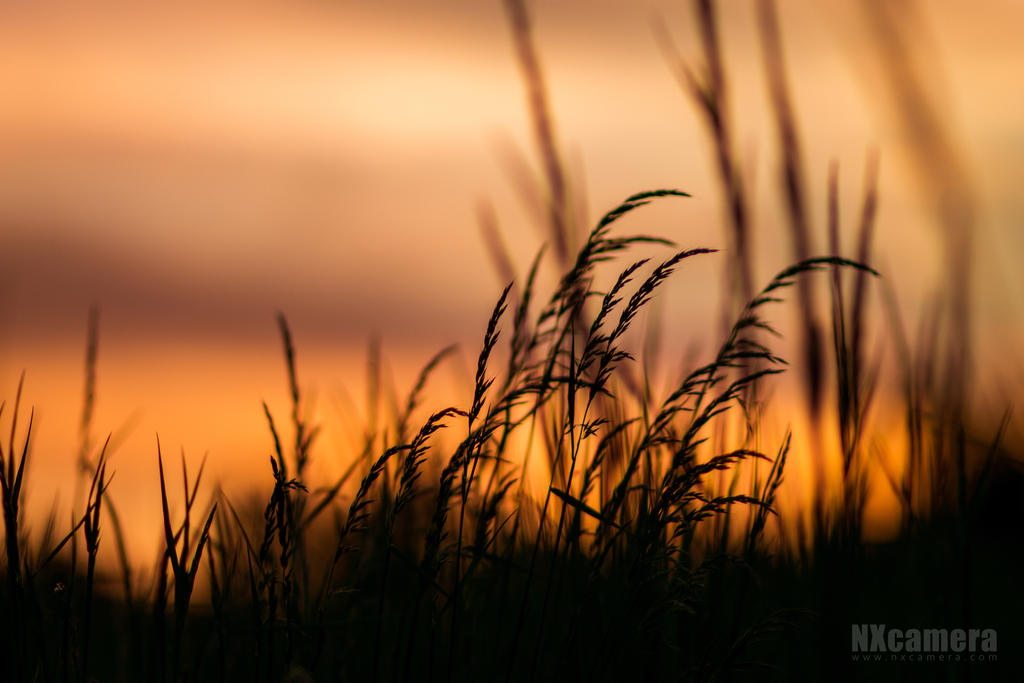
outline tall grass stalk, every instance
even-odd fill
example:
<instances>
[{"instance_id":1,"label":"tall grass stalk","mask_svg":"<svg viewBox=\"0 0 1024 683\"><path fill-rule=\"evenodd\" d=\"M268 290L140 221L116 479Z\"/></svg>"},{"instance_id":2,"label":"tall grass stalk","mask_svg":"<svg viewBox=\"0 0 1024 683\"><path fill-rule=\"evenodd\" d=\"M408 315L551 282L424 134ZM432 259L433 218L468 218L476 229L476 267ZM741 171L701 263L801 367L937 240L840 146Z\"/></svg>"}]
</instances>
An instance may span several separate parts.
<instances>
[{"instance_id":1,"label":"tall grass stalk","mask_svg":"<svg viewBox=\"0 0 1024 683\"><path fill-rule=\"evenodd\" d=\"M287 370L288 418L276 421L268 402L261 405L270 436L264 495L244 505L220 490L204 506L199 494L206 459L192 478L182 454L182 503L172 506L160 442L157 446L162 545L149 592L133 582L107 472L114 437L92 454L99 318L90 313L84 401L76 462L88 487L62 538L51 520L39 542L30 542L23 502L35 413L18 439L19 381L7 445L0 444L0 479L5 545L2 664L9 680L305 681L310 680L487 680L504 675L505 680L822 680L841 657L841 677L855 672L834 635L864 616L875 597L860 584L890 580L901 571L936 580L955 606L905 610L904 615L953 614L967 626L985 610L978 584L985 539L976 534L1010 420L1005 416L994 439L971 441L962 397L943 393L966 386L967 338L951 338L941 306L927 308L914 339L885 280L881 287L901 378L908 444L903 471L892 471L868 419L880 380L880 352L870 349L871 254L879 194L875 156L867 163L853 259L844 257L837 165L828 174L824 227L830 255L812 258L814 237L796 119L786 82L780 29L772 0L757 2L763 59L780 153L780 189L794 262L756 290L751 197L739 171L718 6L711 0L692 3L704 66L691 68L675 55L674 66L705 122L725 203L729 295L718 345L672 374L650 357L636 358L634 333L669 279L695 258L713 258L713 249L679 247L670 239L616 230L642 217L641 206L689 194L668 188L635 193L603 215L589 233L577 235L569 188L577 187L561 164L551 107L525 1L505 0L543 178L544 222L559 275L551 292L541 292L544 248L539 249L520 288L504 287L487 320L469 395L453 406L430 406L426 384L453 346L428 359L404 401L383 380L382 344L373 338L368 350L366 411L352 463L319 488L313 480L317 409L300 381L294 335L283 314L276 316ZM812 449L831 439L838 444L841 499L825 499L825 463L817 448L812 537L802 519L778 520L798 435L790 424L777 444L760 422L771 402L758 390L790 365L771 348L780 333L768 312L796 287L803 410L810 419ZM903 509L902 545L866 547L861 523L875 465L883 470ZM115 529L124 598L104 590L100 524ZM500 272L511 277L515 268L498 235L497 217L488 207L480 218ZM831 299L831 355L825 350L812 288L824 284ZM837 428L833 434L822 419L833 397ZM948 315L967 321L961 300ZM639 345L651 356L658 345L648 337ZM792 668L774 677L772 665ZM642 362L643 382L631 370Z\"/></svg>"}]
</instances>

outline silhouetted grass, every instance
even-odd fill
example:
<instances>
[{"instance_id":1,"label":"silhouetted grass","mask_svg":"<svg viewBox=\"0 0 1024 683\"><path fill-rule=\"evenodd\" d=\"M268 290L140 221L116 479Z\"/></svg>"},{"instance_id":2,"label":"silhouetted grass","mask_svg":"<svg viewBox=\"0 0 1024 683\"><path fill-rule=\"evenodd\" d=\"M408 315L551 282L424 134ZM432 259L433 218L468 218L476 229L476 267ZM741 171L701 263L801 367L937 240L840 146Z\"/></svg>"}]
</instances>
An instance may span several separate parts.
<instances>
[{"instance_id":1,"label":"silhouetted grass","mask_svg":"<svg viewBox=\"0 0 1024 683\"><path fill-rule=\"evenodd\" d=\"M890 303L887 329L898 353L909 442L897 472L868 424L880 374L878 356L868 354L870 257L878 192L876 160L868 163L854 259L842 257L837 166L829 172L825 229L830 255L812 258L810 212L774 10L770 0L758 4L766 68L781 147L781 189L787 208L795 261L756 290L747 193L738 174L728 119L727 79L713 1L697 0L694 6L707 73L699 77L678 62L683 81L709 126L729 217L727 264L733 291L718 348L660 395L632 378L629 333L668 278L714 249L681 248L658 236L618 234L619 221L651 202L689 196L671 188L637 193L611 208L576 245L549 104L524 2L506 4L523 73L541 162L558 278L552 292L539 292L540 249L520 287L505 286L485 324L471 394L458 406L429 406L426 381L452 348L430 357L405 400L381 416L380 345L371 342L364 446L347 471L330 483L309 481L318 432L300 380L296 342L283 314L278 317L287 374L289 419L279 424L267 403L269 495L254 508L234 504L222 491L201 489L203 465L192 480L181 456L183 506L172 516L161 448L157 441L163 548L148 586L134 578L110 494L106 463L110 441L90 460L98 328L96 313L90 315L79 464L86 499L57 543L55 516L33 541L21 505L34 420L18 435L21 382L15 394L7 446L0 449L5 552L0 672L9 681L209 681L748 680L905 679L966 680L996 676L989 665L863 664L850 660L850 625L883 622L901 628L998 628L1004 664L1023 631L1012 617L1023 601L1015 578L1020 561L1021 477L1003 440L1009 413L995 435L979 434L949 391L963 390L965 341L913 347L897 307ZM771 342L779 333L767 313L795 286L801 344L797 359L820 473L834 456L842 477L837 495L828 494L821 473L804 519L778 520L793 434L765 446L759 416L773 405L754 389L787 369ZM881 471L902 508L899 536L884 545L867 543L862 528L872 471ZM114 528L121 577L105 577L97 570L103 529ZM814 292L823 286L831 304L831 355L818 324ZM484 213L493 255L504 274L515 271L497 233L496 217ZM834 434L822 419L830 404L836 409ZM106 587L119 579L123 596Z\"/></svg>"}]
</instances>

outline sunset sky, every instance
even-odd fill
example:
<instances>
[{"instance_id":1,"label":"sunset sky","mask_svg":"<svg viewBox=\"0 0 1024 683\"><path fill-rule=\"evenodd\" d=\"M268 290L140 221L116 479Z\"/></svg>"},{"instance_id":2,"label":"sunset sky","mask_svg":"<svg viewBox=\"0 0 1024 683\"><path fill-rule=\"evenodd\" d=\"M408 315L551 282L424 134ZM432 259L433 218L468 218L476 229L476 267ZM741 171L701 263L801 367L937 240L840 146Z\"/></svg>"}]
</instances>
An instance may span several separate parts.
<instances>
[{"instance_id":1,"label":"sunset sky","mask_svg":"<svg viewBox=\"0 0 1024 683\"><path fill-rule=\"evenodd\" d=\"M259 405L264 398L283 421L288 412L285 378L274 314L283 310L293 327L302 382L314 392L325 425L320 475L338 472L363 405L367 340L378 337L399 392L407 391L419 367L439 348L457 341L464 351L437 376L437 395L467 401L470 370L491 307L502 285L479 232L480 202L492 202L520 278L544 239L534 207L517 188L523 163L539 179L520 78L500 1L262 2L2 3L0 19L0 396L12 401L19 373L26 371L25 399L39 411L29 506L46 511L57 489L67 503L81 406L87 311L95 303L101 312L95 437L132 425L114 460L114 497L124 509L139 507L138 525L155 518L155 433L168 451L197 462L208 450L212 476L235 486L263 478L270 442ZM676 186L695 196L635 214L625 230L664 235L686 246L725 247L719 190L704 124L674 78L653 30L661 23L692 64L699 56L687 2L562 0L533 3L536 43L544 63L559 144L570 175L573 200L591 220L637 190ZM887 98L870 22L848 4L779 0L783 37L816 227L816 253L824 253L825 179L830 160L839 161L843 218L850 249L867 151L881 152L881 201L874 255L911 322L940 285L941 255L926 196L915 182L906 139ZM976 210L976 328L982 366L988 353L1020 346L1024 199L1018 184L1024 168L1024 51L1020 39L1024 4L1010 0L922 2L916 42L967 176ZM777 156L751 2L726 2L723 36L731 78L737 141L757 203L757 281L763 283L790 259L776 177ZM710 258L681 270L660 304L673 356L712 340L692 325L714 332L722 261ZM1019 355L1000 366L1003 379L1023 378Z\"/></svg>"}]
</instances>

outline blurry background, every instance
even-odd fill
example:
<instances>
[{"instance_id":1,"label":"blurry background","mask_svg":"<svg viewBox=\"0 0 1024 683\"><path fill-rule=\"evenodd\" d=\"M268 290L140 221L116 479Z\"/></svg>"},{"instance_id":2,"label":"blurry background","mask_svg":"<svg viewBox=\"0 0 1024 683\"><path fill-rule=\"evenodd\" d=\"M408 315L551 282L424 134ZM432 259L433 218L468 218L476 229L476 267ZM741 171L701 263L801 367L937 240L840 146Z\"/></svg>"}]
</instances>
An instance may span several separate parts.
<instances>
[{"instance_id":1,"label":"blurry background","mask_svg":"<svg viewBox=\"0 0 1024 683\"><path fill-rule=\"evenodd\" d=\"M210 475L235 491L267 478L271 443L259 403L263 398L283 421L289 404L275 312L286 313L296 340L300 380L316 396L317 420L325 426L316 463L322 476L337 474L361 440L369 340L381 339L385 373L404 395L422 364L441 347L457 341L463 350L428 386L428 409L469 400L471 370L489 311L502 286L479 230L480 202L490 202L519 278L544 239L531 182L540 183L518 69L500 1L274 1L207 3L2 3L0 13L0 394L10 403L22 369L26 372L25 402L38 408L28 505L40 515L71 496L83 390L88 307L100 307L95 440L121 429L111 495L124 511L134 552L150 559L157 550L155 435L172 455L183 448L192 463L208 451ZM578 214L593 218L637 190L676 186L695 196L637 212L623 230L665 235L685 246L725 247L720 191L703 122L669 69L652 27L663 24L684 56L697 63L699 52L687 2L565 0L534 3L535 41L543 61L557 133ZM1009 0L922 3L913 45L957 152L976 216L974 318L978 378L989 394L979 399L1000 407L1019 388L1021 323L1024 197L1017 187L1024 167L1024 49L1019 45L1024 6ZM850 252L868 151L881 152L880 207L873 264L884 272L912 329L919 310L941 290L942 258L928 196L915 181L906 134L885 82L876 29L855 6L786 0L778 4L815 225L815 253L824 253L825 180L829 162L839 161L844 241ZM737 141L756 209L756 283L763 283L790 260L777 181L777 155L751 3L729 2L722 18ZM712 257L683 267L658 304L667 356L710 347L718 330L722 260Z\"/></svg>"}]
</instances>

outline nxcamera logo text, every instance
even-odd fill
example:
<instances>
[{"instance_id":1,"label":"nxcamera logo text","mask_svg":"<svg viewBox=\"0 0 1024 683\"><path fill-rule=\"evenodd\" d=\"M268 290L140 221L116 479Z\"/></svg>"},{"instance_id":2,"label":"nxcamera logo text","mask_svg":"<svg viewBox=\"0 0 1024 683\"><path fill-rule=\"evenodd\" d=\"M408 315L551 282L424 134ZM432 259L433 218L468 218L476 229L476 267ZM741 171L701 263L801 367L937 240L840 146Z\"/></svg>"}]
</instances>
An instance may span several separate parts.
<instances>
[{"instance_id":1,"label":"nxcamera logo text","mask_svg":"<svg viewBox=\"0 0 1024 683\"><path fill-rule=\"evenodd\" d=\"M851 652L894 653L943 653L984 652L989 653L997 651L997 633L995 629L940 629L936 628L926 629L913 628L900 630L888 627L884 624L854 624L850 626L852 631Z\"/></svg>"}]
</instances>

